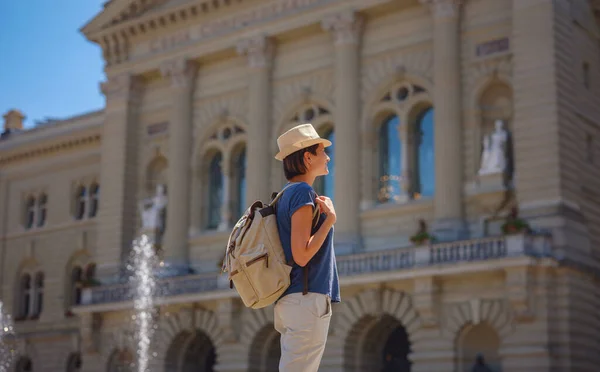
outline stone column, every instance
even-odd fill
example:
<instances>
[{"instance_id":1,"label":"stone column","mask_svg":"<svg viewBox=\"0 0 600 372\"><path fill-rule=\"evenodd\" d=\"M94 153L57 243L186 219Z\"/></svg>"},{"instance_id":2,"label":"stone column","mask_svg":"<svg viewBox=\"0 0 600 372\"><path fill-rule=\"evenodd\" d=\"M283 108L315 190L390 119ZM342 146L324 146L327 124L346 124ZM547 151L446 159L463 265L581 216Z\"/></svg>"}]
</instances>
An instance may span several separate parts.
<instances>
[{"instance_id":1,"label":"stone column","mask_svg":"<svg viewBox=\"0 0 600 372\"><path fill-rule=\"evenodd\" d=\"M337 215L336 232L336 250L341 253L348 253L356 250L361 246L360 237L360 169L361 161L360 96L359 85L360 81L359 54L360 37L362 32L364 22L362 17L352 11L348 11L331 16L323 20L322 25L325 30L332 32L334 40L335 50L334 80L335 90L334 96L335 100L334 118L335 122L335 152L336 166L334 191L337 202L335 206Z\"/></svg>"},{"instance_id":2,"label":"stone column","mask_svg":"<svg viewBox=\"0 0 600 372\"><path fill-rule=\"evenodd\" d=\"M435 196L434 200L435 216L434 230L440 239L447 240L459 239L464 236L465 230L463 215L463 169L461 112L462 104L460 56L460 24L459 17L461 0L420 0L420 2L429 6L433 17L434 84L435 130Z\"/></svg>"},{"instance_id":3,"label":"stone column","mask_svg":"<svg viewBox=\"0 0 600 372\"><path fill-rule=\"evenodd\" d=\"M258 200L268 201L272 191L270 187L270 170L274 154L271 154L271 135L272 130L271 123L271 77L273 53L273 42L264 36L258 36L240 41L237 46L238 53L247 56L249 69L249 114L247 150L247 180L246 199L248 203Z\"/></svg>"},{"instance_id":4,"label":"stone column","mask_svg":"<svg viewBox=\"0 0 600 372\"><path fill-rule=\"evenodd\" d=\"M123 74L112 77L107 81L101 84L102 91L106 98L105 114L102 138L102 149L100 181L101 193L98 213L97 250L96 259L98 277L105 280L119 273L122 261L127 259L135 234L137 206L138 160L138 118L139 104L141 100L141 83L139 79L127 74Z\"/></svg>"},{"instance_id":5,"label":"stone column","mask_svg":"<svg viewBox=\"0 0 600 372\"><path fill-rule=\"evenodd\" d=\"M197 67L195 63L184 59L177 59L164 63L161 67L161 71L164 77L170 78L172 85L172 101L168 143L169 147L168 170L168 185L167 190L168 200L164 249L166 261L177 270L185 270L188 264L188 240L190 224L191 149L193 136L192 111L192 105Z\"/></svg>"}]
</instances>

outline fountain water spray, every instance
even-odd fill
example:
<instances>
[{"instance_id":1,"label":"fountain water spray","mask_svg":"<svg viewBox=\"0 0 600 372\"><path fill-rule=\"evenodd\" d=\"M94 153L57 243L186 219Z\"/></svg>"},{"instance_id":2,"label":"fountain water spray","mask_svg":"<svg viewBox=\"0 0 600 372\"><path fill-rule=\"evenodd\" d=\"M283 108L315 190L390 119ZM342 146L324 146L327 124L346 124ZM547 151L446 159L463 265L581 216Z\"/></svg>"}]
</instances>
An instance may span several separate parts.
<instances>
[{"instance_id":1,"label":"fountain water spray","mask_svg":"<svg viewBox=\"0 0 600 372\"><path fill-rule=\"evenodd\" d=\"M9 344L8 339L14 337L14 333L12 320L9 314L5 313L3 307L2 301L0 301L0 372L7 372L10 370L14 352L13 346Z\"/></svg>"},{"instance_id":2,"label":"fountain water spray","mask_svg":"<svg viewBox=\"0 0 600 372\"><path fill-rule=\"evenodd\" d=\"M135 327L134 336L137 347L137 372L149 372L150 359L154 356L151 350L152 337L156 329L154 299L154 292L156 284L154 273L157 262L157 257L151 239L145 234L135 241L134 241L130 264L128 265L128 269L131 273L130 280L134 294L134 307L135 313L132 317L133 323Z\"/></svg>"}]
</instances>

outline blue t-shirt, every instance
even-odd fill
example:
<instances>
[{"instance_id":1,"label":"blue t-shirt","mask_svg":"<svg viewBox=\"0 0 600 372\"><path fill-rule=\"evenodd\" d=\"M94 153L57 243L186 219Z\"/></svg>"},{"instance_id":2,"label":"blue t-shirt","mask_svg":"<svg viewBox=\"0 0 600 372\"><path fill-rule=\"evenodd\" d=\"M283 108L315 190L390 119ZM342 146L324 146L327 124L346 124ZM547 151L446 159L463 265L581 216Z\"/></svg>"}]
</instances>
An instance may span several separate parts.
<instances>
[{"instance_id":1,"label":"blue t-shirt","mask_svg":"<svg viewBox=\"0 0 600 372\"><path fill-rule=\"evenodd\" d=\"M332 302L340 302L339 282L333 243L334 228L332 227L321 247L308 263L308 292L321 293L329 296ZM303 182L293 184L285 190L276 205L278 230L287 262L293 261L291 245L291 217L300 208L307 205L315 207L316 193L310 185ZM280 297L293 293L302 293L304 286L304 268L294 263L291 273L291 285ZM326 213L321 213L318 222L312 231L312 236L320 228L326 217Z\"/></svg>"}]
</instances>

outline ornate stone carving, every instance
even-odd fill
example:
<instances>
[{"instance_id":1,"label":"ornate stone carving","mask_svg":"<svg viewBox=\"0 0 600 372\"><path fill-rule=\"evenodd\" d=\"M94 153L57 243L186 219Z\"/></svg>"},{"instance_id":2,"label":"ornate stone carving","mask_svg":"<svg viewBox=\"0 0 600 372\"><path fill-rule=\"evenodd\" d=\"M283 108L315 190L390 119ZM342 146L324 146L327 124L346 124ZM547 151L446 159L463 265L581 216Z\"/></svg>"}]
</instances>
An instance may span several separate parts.
<instances>
[{"instance_id":1,"label":"ornate stone carving","mask_svg":"<svg viewBox=\"0 0 600 372\"><path fill-rule=\"evenodd\" d=\"M168 199L166 194L164 185L160 184L156 186L156 192L153 197L142 200L139 204L140 215L142 219L142 230L145 232L157 232L156 235L160 235L164 231L165 223L164 217ZM154 237L158 239L158 236Z\"/></svg>"},{"instance_id":2,"label":"ornate stone carving","mask_svg":"<svg viewBox=\"0 0 600 372\"><path fill-rule=\"evenodd\" d=\"M434 17L439 19L444 18L450 18L457 17L459 13L460 7L464 2L463 0L419 0L421 4L429 6Z\"/></svg>"},{"instance_id":3,"label":"ornate stone carving","mask_svg":"<svg viewBox=\"0 0 600 372\"><path fill-rule=\"evenodd\" d=\"M127 73L124 73L110 78L110 79L100 84L100 89L107 99L128 100L138 98L142 87L142 83L139 78Z\"/></svg>"},{"instance_id":4,"label":"ornate stone carving","mask_svg":"<svg viewBox=\"0 0 600 372\"><path fill-rule=\"evenodd\" d=\"M322 22L322 26L324 30L332 32L334 36L334 40L336 45L354 44L358 42L364 26L364 18L359 14L350 10L326 17Z\"/></svg>"},{"instance_id":5,"label":"ornate stone carving","mask_svg":"<svg viewBox=\"0 0 600 372\"><path fill-rule=\"evenodd\" d=\"M247 55L249 66L252 68L259 68L270 67L274 53L274 45L272 40L263 35L253 37L244 39L238 42L237 47L237 52L241 55Z\"/></svg>"},{"instance_id":6,"label":"ornate stone carving","mask_svg":"<svg viewBox=\"0 0 600 372\"><path fill-rule=\"evenodd\" d=\"M184 87L194 83L197 70L197 64L193 61L183 58L179 58L163 62L160 66L160 70L163 77L171 79L171 82L174 87Z\"/></svg>"},{"instance_id":7,"label":"ornate stone carving","mask_svg":"<svg viewBox=\"0 0 600 372\"><path fill-rule=\"evenodd\" d=\"M483 150L481 156L479 175L484 175L500 173L505 171L510 155L507 146L509 139L509 132L504 128L504 124L502 120L495 120L495 129L491 134L483 136Z\"/></svg>"}]
</instances>

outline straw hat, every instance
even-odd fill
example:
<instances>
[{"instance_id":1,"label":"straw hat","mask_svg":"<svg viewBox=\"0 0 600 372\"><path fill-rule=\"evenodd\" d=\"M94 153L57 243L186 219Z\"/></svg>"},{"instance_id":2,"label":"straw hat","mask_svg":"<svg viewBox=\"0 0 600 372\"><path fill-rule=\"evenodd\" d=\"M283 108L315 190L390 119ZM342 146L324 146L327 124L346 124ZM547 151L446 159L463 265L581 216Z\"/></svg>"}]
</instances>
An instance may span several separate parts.
<instances>
[{"instance_id":1,"label":"straw hat","mask_svg":"<svg viewBox=\"0 0 600 372\"><path fill-rule=\"evenodd\" d=\"M275 157L278 160L282 160L289 155L299 150L321 143L326 147L331 146L332 145L331 141L320 137L312 125L311 123L298 125L292 128L277 138L277 142L279 150Z\"/></svg>"}]
</instances>

